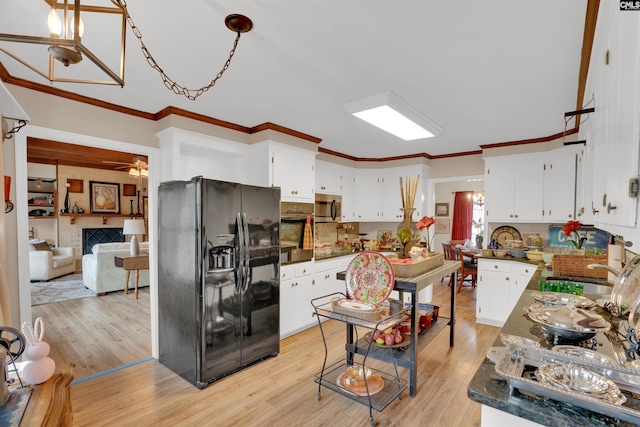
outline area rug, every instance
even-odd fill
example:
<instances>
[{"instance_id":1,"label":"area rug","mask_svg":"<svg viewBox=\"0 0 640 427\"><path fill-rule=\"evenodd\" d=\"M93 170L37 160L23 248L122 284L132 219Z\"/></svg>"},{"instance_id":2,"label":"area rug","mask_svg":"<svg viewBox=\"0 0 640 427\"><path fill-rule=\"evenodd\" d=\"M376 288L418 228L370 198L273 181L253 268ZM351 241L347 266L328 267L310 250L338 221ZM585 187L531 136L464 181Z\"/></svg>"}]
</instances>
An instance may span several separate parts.
<instances>
[{"instance_id":1,"label":"area rug","mask_svg":"<svg viewBox=\"0 0 640 427\"><path fill-rule=\"evenodd\" d=\"M31 282L31 294L32 306L81 298L91 297L95 297L96 293L84 286L81 273L77 274L71 274L60 277L47 282Z\"/></svg>"}]
</instances>

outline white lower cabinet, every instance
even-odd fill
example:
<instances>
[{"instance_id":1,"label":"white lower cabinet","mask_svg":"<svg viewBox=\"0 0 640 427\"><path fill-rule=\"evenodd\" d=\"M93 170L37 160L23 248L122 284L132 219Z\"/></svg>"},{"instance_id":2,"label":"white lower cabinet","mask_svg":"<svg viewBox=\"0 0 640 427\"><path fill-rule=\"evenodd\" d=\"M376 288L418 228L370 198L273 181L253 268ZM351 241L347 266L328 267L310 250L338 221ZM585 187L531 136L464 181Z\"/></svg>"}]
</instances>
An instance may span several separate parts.
<instances>
[{"instance_id":1,"label":"white lower cabinet","mask_svg":"<svg viewBox=\"0 0 640 427\"><path fill-rule=\"evenodd\" d=\"M349 255L327 260L308 262L282 266L280 270L280 335L281 339L294 334L318 324L311 301L315 298L337 292L346 293L345 281L336 279L337 273L346 270L350 262L355 255Z\"/></svg>"},{"instance_id":2,"label":"white lower cabinet","mask_svg":"<svg viewBox=\"0 0 640 427\"><path fill-rule=\"evenodd\" d=\"M338 259L329 259L331 260L317 261L316 260L314 268L315 286L315 292L317 297L326 295L337 292L344 292L344 281L335 278L339 268L339 263Z\"/></svg>"},{"instance_id":3,"label":"white lower cabinet","mask_svg":"<svg viewBox=\"0 0 640 427\"><path fill-rule=\"evenodd\" d=\"M476 317L478 323L499 326L503 325L532 277L536 269L536 265L516 261L494 260L480 258L478 262L478 279Z\"/></svg>"},{"instance_id":4,"label":"white lower cabinet","mask_svg":"<svg viewBox=\"0 0 640 427\"><path fill-rule=\"evenodd\" d=\"M283 338L305 329L313 325L315 321L313 308L310 302L315 296L315 291L313 271L313 262L308 262L281 267L280 282L280 337Z\"/></svg>"}]
</instances>

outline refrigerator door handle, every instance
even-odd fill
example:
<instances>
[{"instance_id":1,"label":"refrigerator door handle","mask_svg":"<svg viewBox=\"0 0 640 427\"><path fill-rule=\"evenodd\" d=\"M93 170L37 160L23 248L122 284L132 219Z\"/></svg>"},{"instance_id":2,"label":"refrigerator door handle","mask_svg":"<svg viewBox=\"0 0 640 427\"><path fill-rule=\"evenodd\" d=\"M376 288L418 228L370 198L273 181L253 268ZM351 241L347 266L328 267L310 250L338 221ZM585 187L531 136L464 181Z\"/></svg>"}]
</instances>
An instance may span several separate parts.
<instances>
[{"instance_id":1,"label":"refrigerator door handle","mask_svg":"<svg viewBox=\"0 0 640 427\"><path fill-rule=\"evenodd\" d=\"M247 291L249 286L250 276L250 249L249 232L247 220L246 213L243 213L242 219L243 231L243 244L244 252L243 256L244 262L244 282L242 290L243 293Z\"/></svg>"},{"instance_id":2,"label":"refrigerator door handle","mask_svg":"<svg viewBox=\"0 0 640 427\"><path fill-rule=\"evenodd\" d=\"M237 276L235 286L235 293L241 293L242 291L245 278L244 277L245 272L244 265L243 236L244 228L243 230L241 215L238 211L236 219L236 225L238 232L238 261Z\"/></svg>"}]
</instances>

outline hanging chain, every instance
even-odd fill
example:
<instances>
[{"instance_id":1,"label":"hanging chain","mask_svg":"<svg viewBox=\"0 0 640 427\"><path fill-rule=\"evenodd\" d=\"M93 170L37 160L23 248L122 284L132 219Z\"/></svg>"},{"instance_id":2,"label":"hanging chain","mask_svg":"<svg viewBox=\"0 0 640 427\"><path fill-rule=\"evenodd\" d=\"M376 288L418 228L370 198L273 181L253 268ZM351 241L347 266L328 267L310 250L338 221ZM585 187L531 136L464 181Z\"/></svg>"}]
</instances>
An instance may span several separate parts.
<instances>
[{"instance_id":1,"label":"hanging chain","mask_svg":"<svg viewBox=\"0 0 640 427\"><path fill-rule=\"evenodd\" d=\"M134 34L140 42L142 52L150 66L160 73L162 79L165 86L177 95L183 95L190 100L194 100L213 87L229 67L233 56L237 47L241 34L238 30L237 36L234 42L228 58L224 65L213 80L209 84L198 89L188 89L171 79L162 69L157 63L147 48L142 39L142 35L140 31L134 23L130 15L126 6L126 0L110 0L115 4L123 9L126 19Z\"/></svg>"}]
</instances>

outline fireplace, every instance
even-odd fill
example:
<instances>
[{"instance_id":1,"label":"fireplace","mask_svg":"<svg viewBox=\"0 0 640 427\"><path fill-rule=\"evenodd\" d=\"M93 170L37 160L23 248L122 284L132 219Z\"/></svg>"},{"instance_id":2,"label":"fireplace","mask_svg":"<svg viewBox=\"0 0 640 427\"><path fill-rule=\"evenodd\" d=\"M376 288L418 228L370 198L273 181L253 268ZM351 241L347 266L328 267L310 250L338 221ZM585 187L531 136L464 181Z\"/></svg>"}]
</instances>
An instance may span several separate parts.
<instances>
[{"instance_id":1,"label":"fireplace","mask_svg":"<svg viewBox=\"0 0 640 427\"><path fill-rule=\"evenodd\" d=\"M100 243L122 242L126 241L123 234L123 228L83 228L83 238L82 243L83 255L91 252L93 245Z\"/></svg>"}]
</instances>

